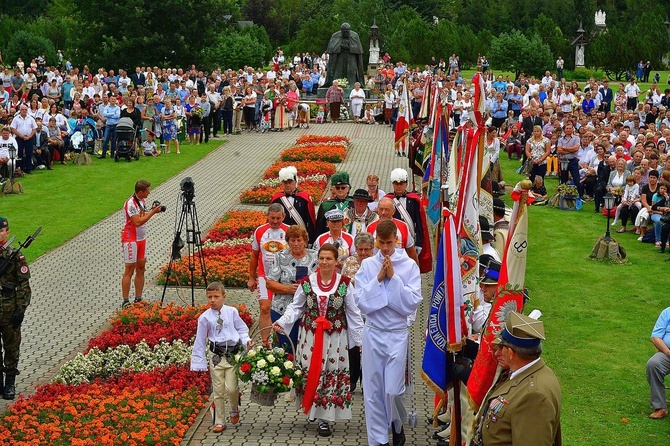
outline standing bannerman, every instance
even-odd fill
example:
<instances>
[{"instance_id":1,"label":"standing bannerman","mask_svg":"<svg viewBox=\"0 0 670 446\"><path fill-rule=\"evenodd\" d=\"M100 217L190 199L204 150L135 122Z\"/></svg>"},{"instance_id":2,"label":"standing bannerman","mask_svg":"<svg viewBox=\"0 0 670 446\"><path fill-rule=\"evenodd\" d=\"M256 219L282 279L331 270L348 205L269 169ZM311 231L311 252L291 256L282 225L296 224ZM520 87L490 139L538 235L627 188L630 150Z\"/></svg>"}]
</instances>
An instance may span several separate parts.
<instances>
[{"instance_id":1,"label":"standing bannerman","mask_svg":"<svg viewBox=\"0 0 670 446\"><path fill-rule=\"evenodd\" d=\"M502 368L510 370L509 378L500 381L489 390L477 414L477 427L471 446L531 445L536 446L561 446L561 389L557 379L553 372L544 362L541 357L542 348L541 341L545 339L544 327L542 322L515 312L510 312L504 327L495 343L499 352L496 355Z\"/></svg>"},{"instance_id":2,"label":"standing bannerman","mask_svg":"<svg viewBox=\"0 0 670 446\"><path fill-rule=\"evenodd\" d=\"M26 309L30 303L31 291L29 283L30 271L24 256L18 252L9 263L4 271L0 270L1 297L0 302L0 338L2 345L2 374L0 378L0 386L3 390L2 399L13 400L15 396L15 376L19 373L18 366L21 337L21 327ZM0 265L4 264L6 259L10 257L15 250L7 242L9 235L9 224L6 218L0 216Z\"/></svg>"}]
</instances>

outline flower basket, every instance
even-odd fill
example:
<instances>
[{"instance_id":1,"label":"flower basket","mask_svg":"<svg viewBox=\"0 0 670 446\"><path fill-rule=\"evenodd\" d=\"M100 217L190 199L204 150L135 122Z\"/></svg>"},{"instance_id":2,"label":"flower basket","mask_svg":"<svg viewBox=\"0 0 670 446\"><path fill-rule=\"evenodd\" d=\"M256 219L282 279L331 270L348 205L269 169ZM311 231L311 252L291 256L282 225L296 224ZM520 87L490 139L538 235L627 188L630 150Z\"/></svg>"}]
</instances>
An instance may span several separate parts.
<instances>
[{"instance_id":1,"label":"flower basket","mask_svg":"<svg viewBox=\"0 0 670 446\"><path fill-rule=\"evenodd\" d=\"M250 401L257 404L261 406L266 406L270 407L274 406L278 396L278 393L273 390L272 388L270 392L261 392L259 389L259 385L254 383L251 390Z\"/></svg>"}]
</instances>

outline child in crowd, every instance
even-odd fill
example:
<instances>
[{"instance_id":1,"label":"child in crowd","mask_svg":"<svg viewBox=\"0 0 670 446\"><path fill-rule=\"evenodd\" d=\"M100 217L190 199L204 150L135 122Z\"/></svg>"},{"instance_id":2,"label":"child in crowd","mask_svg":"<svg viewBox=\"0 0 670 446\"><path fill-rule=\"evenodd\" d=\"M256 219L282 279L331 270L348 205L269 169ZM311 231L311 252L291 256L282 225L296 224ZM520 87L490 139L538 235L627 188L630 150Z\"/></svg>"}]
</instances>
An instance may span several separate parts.
<instances>
[{"instance_id":1,"label":"child in crowd","mask_svg":"<svg viewBox=\"0 0 670 446\"><path fill-rule=\"evenodd\" d=\"M368 124L374 124L375 122L374 116L372 108L370 104L367 104L365 110L365 115L364 122Z\"/></svg>"},{"instance_id":2,"label":"child in crowd","mask_svg":"<svg viewBox=\"0 0 670 446\"><path fill-rule=\"evenodd\" d=\"M620 217L622 221L622 227L616 232L621 233L626 232L626 224L629 216L632 222L634 222L641 207L641 198L639 185L636 182L636 178L632 173L626 179L626 185L623 192L620 203L617 208L613 224L615 224Z\"/></svg>"},{"instance_id":3,"label":"child in crowd","mask_svg":"<svg viewBox=\"0 0 670 446\"><path fill-rule=\"evenodd\" d=\"M262 115L261 124L261 132L264 133L269 131L271 126L271 113L273 106L272 99L271 101L269 97L269 93L265 92L263 100L261 104L261 117Z\"/></svg>"},{"instance_id":4,"label":"child in crowd","mask_svg":"<svg viewBox=\"0 0 670 446\"><path fill-rule=\"evenodd\" d=\"M315 122L323 124L325 121L325 113L324 106L320 105L322 106L319 106L316 118L315 117Z\"/></svg>"},{"instance_id":5,"label":"child in crowd","mask_svg":"<svg viewBox=\"0 0 670 446\"><path fill-rule=\"evenodd\" d=\"M239 315L238 310L233 307L223 304L226 296L223 284L219 282L211 282L206 289L208 305L211 307L199 316L196 335L192 353L190 369L194 371L207 371L208 367L210 371L213 391L212 396L215 408L214 413L213 432L219 433L226 429L226 424L223 417L226 393L231 404L230 421L233 427L238 426L240 421L239 408L238 378L236 374L236 368L230 364L230 359L237 353L246 348L250 348L253 344L249 336L248 328ZM206 351L209 340L209 349L212 353L209 364L206 358Z\"/></svg>"},{"instance_id":6,"label":"child in crowd","mask_svg":"<svg viewBox=\"0 0 670 446\"><path fill-rule=\"evenodd\" d=\"M298 104L298 123L299 127L309 128L310 114L310 109L309 105L305 103Z\"/></svg>"},{"instance_id":7,"label":"child in crowd","mask_svg":"<svg viewBox=\"0 0 670 446\"><path fill-rule=\"evenodd\" d=\"M535 175L534 182L531 190L535 198L535 202L541 202L547 199L547 193L546 189L544 185L543 177L539 175Z\"/></svg>"},{"instance_id":8,"label":"child in crowd","mask_svg":"<svg viewBox=\"0 0 670 446\"><path fill-rule=\"evenodd\" d=\"M142 143L143 150L144 156L160 156L161 152L158 150L154 140L155 134L154 132L147 130L147 140Z\"/></svg>"}]
</instances>

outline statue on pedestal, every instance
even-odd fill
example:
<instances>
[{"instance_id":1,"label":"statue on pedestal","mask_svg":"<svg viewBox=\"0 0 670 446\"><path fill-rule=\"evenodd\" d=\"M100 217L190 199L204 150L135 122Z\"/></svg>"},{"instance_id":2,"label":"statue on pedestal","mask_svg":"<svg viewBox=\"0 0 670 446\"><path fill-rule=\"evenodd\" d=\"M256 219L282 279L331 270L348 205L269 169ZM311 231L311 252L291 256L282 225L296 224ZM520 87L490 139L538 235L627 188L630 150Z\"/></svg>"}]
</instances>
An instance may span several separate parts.
<instances>
[{"instance_id":1,"label":"statue on pedestal","mask_svg":"<svg viewBox=\"0 0 670 446\"><path fill-rule=\"evenodd\" d=\"M575 63L576 67L583 67L584 65L584 46L579 44L576 48Z\"/></svg>"},{"instance_id":2,"label":"statue on pedestal","mask_svg":"<svg viewBox=\"0 0 670 446\"><path fill-rule=\"evenodd\" d=\"M327 70L327 75L324 87L329 87L333 80L344 78L348 79L348 85L353 86L357 81L363 85L365 84L363 60L363 50L359 35L351 29L350 25L346 22L341 25L340 30L334 33L331 37L326 51L329 56L329 60Z\"/></svg>"}]
</instances>

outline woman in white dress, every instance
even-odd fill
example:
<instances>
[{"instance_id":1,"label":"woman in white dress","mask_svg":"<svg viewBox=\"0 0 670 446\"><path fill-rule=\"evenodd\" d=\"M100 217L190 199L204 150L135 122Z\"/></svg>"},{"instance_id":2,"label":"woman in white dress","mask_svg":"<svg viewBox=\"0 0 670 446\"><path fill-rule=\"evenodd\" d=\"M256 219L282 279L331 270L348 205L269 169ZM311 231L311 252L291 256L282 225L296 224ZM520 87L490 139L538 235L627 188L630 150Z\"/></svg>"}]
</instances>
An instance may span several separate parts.
<instances>
[{"instance_id":1,"label":"woman in white dress","mask_svg":"<svg viewBox=\"0 0 670 446\"><path fill-rule=\"evenodd\" d=\"M354 88L350 93L350 98L352 111L354 122L358 122L361 116L365 99L365 91L361 88L361 84L358 82L356 82Z\"/></svg>"},{"instance_id":2,"label":"woman in white dress","mask_svg":"<svg viewBox=\"0 0 670 446\"><path fill-rule=\"evenodd\" d=\"M320 436L331 436L330 423L340 419L351 419L352 395L350 389L350 371L348 355L344 353L351 347L361 346L363 322L360 312L353 299L353 291L348 279L336 271L338 251L333 244L324 244L318 251L319 270L309 276L301 283L294 296L292 303L286 308L282 317L272 325L277 333L290 332L293 324L302 317L300 324L296 358L301 368L307 371L305 384L296 389L297 403L310 419L319 418L318 431Z\"/></svg>"}]
</instances>

